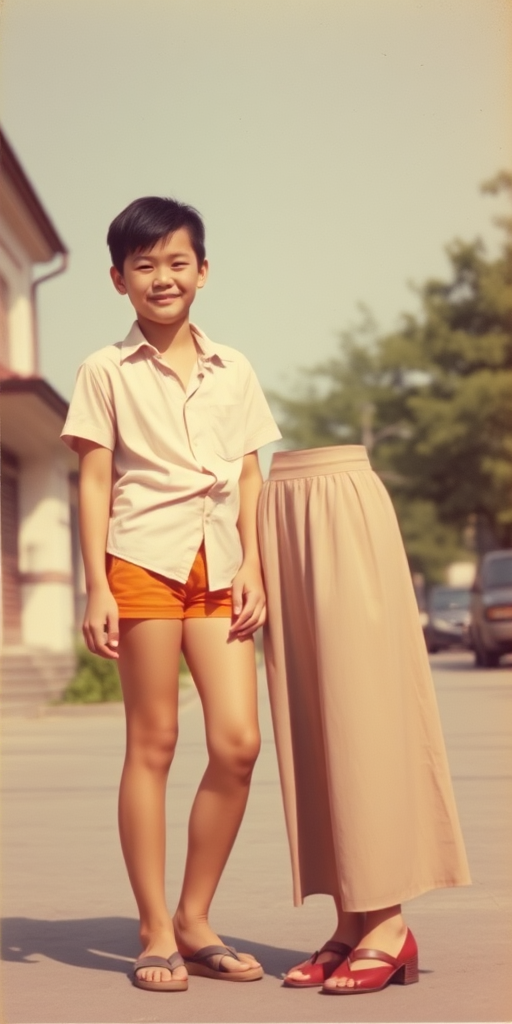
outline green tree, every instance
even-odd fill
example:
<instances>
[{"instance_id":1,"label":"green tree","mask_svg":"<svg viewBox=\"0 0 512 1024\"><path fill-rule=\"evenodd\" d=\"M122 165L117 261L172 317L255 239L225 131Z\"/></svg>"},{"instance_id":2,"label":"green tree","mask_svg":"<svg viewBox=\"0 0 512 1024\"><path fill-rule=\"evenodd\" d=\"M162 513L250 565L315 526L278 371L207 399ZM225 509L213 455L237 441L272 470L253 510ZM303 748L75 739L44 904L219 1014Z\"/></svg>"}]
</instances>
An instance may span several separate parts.
<instances>
[{"instance_id":1,"label":"green tree","mask_svg":"<svg viewBox=\"0 0 512 1024\"><path fill-rule=\"evenodd\" d=\"M296 397L273 395L282 411L281 425L286 442L294 446L314 446L345 443L364 443L370 451L374 467L392 491L412 568L423 572L431 580L439 578L446 563L466 555L468 547L480 551L493 546L512 544L512 440L508 429L512 404L512 220L502 218L503 244L497 259L489 258L481 241L452 243L447 250L450 263L449 281L429 280L418 290L420 314L404 316L398 331L380 337L370 315L364 310L360 324L342 335L337 354L327 362L302 372ZM483 188L489 194L512 189L512 175L503 173Z\"/></svg>"}]
</instances>

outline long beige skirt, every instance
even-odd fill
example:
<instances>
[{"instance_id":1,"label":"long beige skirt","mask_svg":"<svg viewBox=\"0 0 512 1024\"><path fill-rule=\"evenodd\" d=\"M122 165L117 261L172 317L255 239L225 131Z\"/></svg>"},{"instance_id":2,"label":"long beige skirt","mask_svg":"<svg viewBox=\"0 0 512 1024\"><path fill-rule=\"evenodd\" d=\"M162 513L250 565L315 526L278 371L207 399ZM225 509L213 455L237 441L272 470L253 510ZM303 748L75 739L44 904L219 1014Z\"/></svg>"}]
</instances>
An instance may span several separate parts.
<instances>
[{"instance_id":1,"label":"long beige skirt","mask_svg":"<svg viewBox=\"0 0 512 1024\"><path fill-rule=\"evenodd\" d=\"M258 526L269 614L264 637L266 665L292 866L295 904L311 893L339 895L346 911L362 911L395 905L433 888L471 884L453 793L434 689L407 560L393 507L385 487L371 469L364 447L345 446L276 453L262 492L258 512Z\"/></svg>"}]
</instances>

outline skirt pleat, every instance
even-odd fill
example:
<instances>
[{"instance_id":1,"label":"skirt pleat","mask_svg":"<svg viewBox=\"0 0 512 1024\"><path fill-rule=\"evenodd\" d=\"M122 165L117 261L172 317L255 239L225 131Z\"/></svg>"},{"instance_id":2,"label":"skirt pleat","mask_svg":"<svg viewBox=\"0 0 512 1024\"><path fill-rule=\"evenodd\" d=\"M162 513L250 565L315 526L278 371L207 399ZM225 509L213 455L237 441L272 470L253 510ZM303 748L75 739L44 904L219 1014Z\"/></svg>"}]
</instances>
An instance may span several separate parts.
<instances>
[{"instance_id":1,"label":"skirt pleat","mask_svg":"<svg viewBox=\"0 0 512 1024\"><path fill-rule=\"evenodd\" d=\"M266 666L292 864L295 903L312 893L339 894L345 911L361 911L391 906L434 888L471 883L452 788L433 684L410 573L394 510L386 490L371 468L363 447L347 446L275 454L269 479L263 487L258 510L259 535L269 615L264 636Z\"/></svg>"}]
</instances>

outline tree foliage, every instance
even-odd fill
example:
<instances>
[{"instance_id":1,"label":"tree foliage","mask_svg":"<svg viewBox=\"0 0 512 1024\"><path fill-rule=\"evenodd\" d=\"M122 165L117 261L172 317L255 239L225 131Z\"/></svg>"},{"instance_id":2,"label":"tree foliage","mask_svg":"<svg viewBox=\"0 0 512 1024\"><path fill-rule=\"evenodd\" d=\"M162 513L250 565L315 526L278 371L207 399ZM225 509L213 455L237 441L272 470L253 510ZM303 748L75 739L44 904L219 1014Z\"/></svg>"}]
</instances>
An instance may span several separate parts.
<instances>
[{"instance_id":1,"label":"tree foliage","mask_svg":"<svg viewBox=\"0 0 512 1024\"><path fill-rule=\"evenodd\" d=\"M342 335L337 353L329 361L302 371L295 396L273 395L282 412L280 423L286 443L297 448L361 442L369 448L373 466L390 488L398 513L411 565L432 580L440 577L444 566L472 548L478 551L512 544L512 440L509 428L512 405L512 220L501 217L502 245L498 257L490 258L481 242L455 241L446 249L451 270L448 281L428 280L418 291L420 314L403 316L398 330L381 336L368 311L363 310L360 324ZM503 172L483 188L486 192L512 191L512 175Z\"/></svg>"}]
</instances>

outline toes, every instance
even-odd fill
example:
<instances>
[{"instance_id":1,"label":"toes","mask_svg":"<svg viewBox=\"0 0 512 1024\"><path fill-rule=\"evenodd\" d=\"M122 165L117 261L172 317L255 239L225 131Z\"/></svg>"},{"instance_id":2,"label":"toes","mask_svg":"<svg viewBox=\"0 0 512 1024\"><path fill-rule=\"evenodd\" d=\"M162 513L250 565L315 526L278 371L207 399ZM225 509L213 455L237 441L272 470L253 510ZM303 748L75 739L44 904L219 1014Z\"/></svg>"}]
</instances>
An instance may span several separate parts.
<instances>
[{"instance_id":1,"label":"toes","mask_svg":"<svg viewBox=\"0 0 512 1024\"><path fill-rule=\"evenodd\" d=\"M242 973L250 969L249 963L247 963L236 961L230 958L226 958L226 960L223 965L223 967L227 967L230 972L237 973Z\"/></svg>"},{"instance_id":2,"label":"toes","mask_svg":"<svg viewBox=\"0 0 512 1024\"><path fill-rule=\"evenodd\" d=\"M187 970L185 966L179 966L173 971L171 975L172 979L177 980L185 980L188 978L188 974Z\"/></svg>"},{"instance_id":3,"label":"toes","mask_svg":"<svg viewBox=\"0 0 512 1024\"><path fill-rule=\"evenodd\" d=\"M230 972L237 973L246 973L246 972L261 969L261 965L254 957L249 954L238 954L238 960L230 957L228 958L222 959L222 970L226 969Z\"/></svg>"},{"instance_id":4,"label":"toes","mask_svg":"<svg viewBox=\"0 0 512 1024\"><path fill-rule=\"evenodd\" d=\"M345 977L341 977L336 977L328 979L324 982L324 988L333 990L335 989L348 987L350 988L354 987L354 979Z\"/></svg>"},{"instance_id":5,"label":"toes","mask_svg":"<svg viewBox=\"0 0 512 1024\"><path fill-rule=\"evenodd\" d=\"M173 971L165 969L141 969L136 972L137 978L144 981L160 984L175 980L187 980L188 974L185 967L179 966Z\"/></svg>"},{"instance_id":6,"label":"toes","mask_svg":"<svg viewBox=\"0 0 512 1024\"><path fill-rule=\"evenodd\" d=\"M244 972L250 969L253 965L246 962L241 962L230 956L223 956L217 955L210 962L214 970L231 973Z\"/></svg>"},{"instance_id":7,"label":"toes","mask_svg":"<svg viewBox=\"0 0 512 1024\"><path fill-rule=\"evenodd\" d=\"M155 983L159 983L170 980L171 976L171 972L169 971L142 969L136 972L137 978L144 981Z\"/></svg>"},{"instance_id":8,"label":"toes","mask_svg":"<svg viewBox=\"0 0 512 1024\"><path fill-rule=\"evenodd\" d=\"M172 979L172 975L171 971L157 969L154 971L152 976L150 980L154 982L159 983L166 982Z\"/></svg>"}]
</instances>

